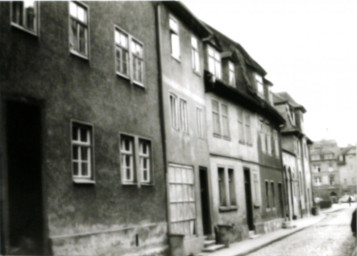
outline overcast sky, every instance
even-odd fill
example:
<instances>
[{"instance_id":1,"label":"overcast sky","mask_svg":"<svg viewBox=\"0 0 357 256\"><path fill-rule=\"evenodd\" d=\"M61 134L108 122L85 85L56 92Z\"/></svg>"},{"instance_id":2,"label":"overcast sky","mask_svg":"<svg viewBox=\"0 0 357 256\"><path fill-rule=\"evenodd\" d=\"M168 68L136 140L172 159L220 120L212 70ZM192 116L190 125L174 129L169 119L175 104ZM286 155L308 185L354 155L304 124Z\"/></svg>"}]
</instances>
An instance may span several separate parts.
<instances>
[{"instance_id":1,"label":"overcast sky","mask_svg":"<svg viewBox=\"0 0 357 256\"><path fill-rule=\"evenodd\" d=\"M186 0L182 1L196 16L241 44L248 52L268 73L267 78L274 83L273 92L287 91L296 101L305 106L307 112L305 116L305 127L306 133L312 140L329 139L335 139L340 146L357 143L357 19L357 0L236 0L232 1L224 0Z\"/></svg>"}]
</instances>

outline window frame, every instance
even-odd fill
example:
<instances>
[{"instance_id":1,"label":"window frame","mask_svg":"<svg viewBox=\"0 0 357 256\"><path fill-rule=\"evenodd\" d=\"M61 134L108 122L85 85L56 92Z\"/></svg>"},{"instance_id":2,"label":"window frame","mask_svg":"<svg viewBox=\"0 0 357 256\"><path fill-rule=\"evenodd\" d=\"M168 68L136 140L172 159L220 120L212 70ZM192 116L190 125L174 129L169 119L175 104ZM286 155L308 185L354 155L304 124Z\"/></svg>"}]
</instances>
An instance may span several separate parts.
<instances>
[{"instance_id":1,"label":"window frame","mask_svg":"<svg viewBox=\"0 0 357 256\"><path fill-rule=\"evenodd\" d=\"M13 7L14 1L10 1L12 2L9 2L10 6L10 25L14 27L30 34L34 36L39 37L40 33L40 1L34 1L34 6L36 6L35 17L35 30L33 31L29 29L24 26L17 23L13 21L14 12ZM23 20L27 20L23 18L25 17L24 6L23 7L22 12ZM25 2L23 1L22 1L23 3Z\"/></svg>"},{"instance_id":2,"label":"window frame","mask_svg":"<svg viewBox=\"0 0 357 256\"><path fill-rule=\"evenodd\" d=\"M179 98L179 124L180 122L179 129L182 131L187 134L189 133L189 127L188 110L188 104L187 100L183 99L184 98Z\"/></svg>"},{"instance_id":3,"label":"window frame","mask_svg":"<svg viewBox=\"0 0 357 256\"><path fill-rule=\"evenodd\" d=\"M215 99L211 99L211 104L212 120L213 124L212 129L213 127L213 135L216 136L220 137L221 135L221 128L220 111L220 103L219 101ZM217 127L218 131L215 131L215 125L214 123L215 121L213 117L215 115L217 116L217 120L218 122ZM217 103L217 111L214 111L213 104L213 102Z\"/></svg>"},{"instance_id":4,"label":"window frame","mask_svg":"<svg viewBox=\"0 0 357 256\"><path fill-rule=\"evenodd\" d=\"M169 16L169 21L168 23L169 27L170 45L170 55L176 60L180 62L181 60L181 53L180 36L180 28L178 20L171 14ZM178 56L175 56L175 54L173 50L173 43L172 36L173 34L177 36L178 43L178 47L177 51ZM171 20L176 23L177 27L177 31L174 30L171 26Z\"/></svg>"},{"instance_id":5,"label":"window frame","mask_svg":"<svg viewBox=\"0 0 357 256\"><path fill-rule=\"evenodd\" d=\"M124 30L118 26L116 25L114 25L114 58L115 66L114 64L115 73L120 76L126 78L130 80L130 71L131 67L130 62L130 42L129 33ZM127 37L127 48L128 60L127 65L128 75L125 74L118 71L117 68L117 60L116 53L117 47L123 48L120 45L119 47L116 41L116 34L118 30L120 36L120 34L125 34Z\"/></svg>"},{"instance_id":6,"label":"window frame","mask_svg":"<svg viewBox=\"0 0 357 256\"><path fill-rule=\"evenodd\" d=\"M95 184L95 155L94 148L95 150L94 132L94 128L93 124L86 122L73 119L71 119L70 122L70 134L71 148L70 152L71 156L71 168L72 180L74 183L81 184ZM73 149L75 145L79 146L80 147L82 146L89 147L90 151L89 158L90 156L90 160L88 163L88 167L90 174L85 177L79 177L74 175L74 171L73 162L74 164L73 153L74 153ZM89 140L90 138L89 145L90 146L80 143L80 139L79 141L74 141L73 138L73 132L74 126L85 127L89 128L90 133Z\"/></svg>"},{"instance_id":7,"label":"window frame","mask_svg":"<svg viewBox=\"0 0 357 256\"><path fill-rule=\"evenodd\" d=\"M200 73L200 57L198 43L199 42L196 36L192 35L191 36L191 53L192 69L195 74L199 75ZM195 40L196 44L196 46L194 46L193 40ZM196 58L197 56L197 60Z\"/></svg>"},{"instance_id":8,"label":"window frame","mask_svg":"<svg viewBox=\"0 0 357 256\"><path fill-rule=\"evenodd\" d=\"M222 79L222 60L220 52L210 45L207 45L207 58L208 70L214 77L218 79ZM213 61L213 69L215 70L209 70L211 69L210 64L210 59L214 60ZM213 55L210 55L210 51L212 51ZM217 65L220 68L218 69L217 70ZM219 56L219 58L216 57Z\"/></svg>"},{"instance_id":9,"label":"window frame","mask_svg":"<svg viewBox=\"0 0 357 256\"><path fill-rule=\"evenodd\" d=\"M256 72L254 72L254 77L255 85L257 90L257 94L260 98L265 99L264 94L264 86L263 77L261 75Z\"/></svg>"},{"instance_id":10,"label":"window frame","mask_svg":"<svg viewBox=\"0 0 357 256\"><path fill-rule=\"evenodd\" d=\"M236 87L236 77L235 66L233 62L229 60L228 61L228 84L233 87Z\"/></svg>"},{"instance_id":11,"label":"window frame","mask_svg":"<svg viewBox=\"0 0 357 256\"><path fill-rule=\"evenodd\" d=\"M81 1L71 0L69 1L68 2L68 29L69 27L68 34L69 32L68 37L69 38L68 42L70 53L76 56L89 61L90 59L90 9L88 5ZM87 13L87 55L85 55L76 50L72 49L70 38L71 30L71 18L75 18L71 16L70 9L70 5L72 2L86 9ZM83 22L78 21L81 23ZM77 19L76 19L77 21L79 20Z\"/></svg>"},{"instance_id":12,"label":"window frame","mask_svg":"<svg viewBox=\"0 0 357 256\"><path fill-rule=\"evenodd\" d=\"M138 183L138 178L136 170L137 169L136 154L136 141L135 136L129 134L121 133L119 139L119 157L120 169L121 183L124 185L134 185ZM132 150L131 154L132 160L132 169L131 171L132 179L128 179L124 178L126 175L123 170L123 165L122 156L125 155L129 155L129 153L125 152L123 152L122 147L122 143L123 137L131 138L132 144Z\"/></svg>"},{"instance_id":13,"label":"window frame","mask_svg":"<svg viewBox=\"0 0 357 256\"><path fill-rule=\"evenodd\" d=\"M205 137L205 119L204 108L200 106L196 106L196 120L197 132L197 136L202 139L206 138Z\"/></svg>"},{"instance_id":14,"label":"window frame","mask_svg":"<svg viewBox=\"0 0 357 256\"><path fill-rule=\"evenodd\" d=\"M265 187L266 203L266 208L265 206L266 211L270 211L271 209L270 200L270 196L269 189L270 191L270 187L269 183L270 184L269 180L265 180L264 185L265 183Z\"/></svg>"},{"instance_id":15,"label":"window frame","mask_svg":"<svg viewBox=\"0 0 357 256\"><path fill-rule=\"evenodd\" d=\"M142 66L142 82L135 80L134 75L131 75L131 82L142 87L145 87L145 53L144 48L145 48L143 43L135 37L130 34L130 45L129 50L130 48L129 56L129 60L131 67L130 71L132 70L134 73L135 71L133 67L134 61L134 57L131 56L135 56L141 60ZM137 56L133 53L131 45L132 41L141 46L142 50L142 57Z\"/></svg>"},{"instance_id":16,"label":"window frame","mask_svg":"<svg viewBox=\"0 0 357 256\"><path fill-rule=\"evenodd\" d=\"M152 180L152 145L151 140L145 139L147 138L138 137L138 159L139 165L138 167L140 175L140 183L143 185L150 185L153 183ZM143 171L141 166L141 162L140 160L141 158L148 159L149 163L148 167L147 168L148 180L144 180L143 177ZM148 144L148 153L146 154L141 153L140 149L140 142L143 142Z\"/></svg>"},{"instance_id":17,"label":"window frame","mask_svg":"<svg viewBox=\"0 0 357 256\"><path fill-rule=\"evenodd\" d=\"M220 212L231 211L236 211L238 208L236 190L235 172L235 168L232 166L228 166L220 165L221 164L217 165L217 179L218 183L219 199L219 210ZM222 170L223 175L221 183L220 182L220 170ZM230 184L230 173L232 174L231 177L232 184ZM222 201L223 199L225 200L225 204L224 205ZM223 194L220 193L223 192ZM233 195L230 194L232 193Z\"/></svg>"},{"instance_id":18,"label":"window frame","mask_svg":"<svg viewBox=\"0 0 357 256\"><path fill-rule=\"evenodd\" d=\"M180 127L179 120L178 107L179 97L175 94L173 93L169 93L170 114L171 122L171 126L174 130L179 131ZM173 100L173 101L171 100L172 98ZM174 110L173 108L174 106Z\"/></svg>"}]
</instances>

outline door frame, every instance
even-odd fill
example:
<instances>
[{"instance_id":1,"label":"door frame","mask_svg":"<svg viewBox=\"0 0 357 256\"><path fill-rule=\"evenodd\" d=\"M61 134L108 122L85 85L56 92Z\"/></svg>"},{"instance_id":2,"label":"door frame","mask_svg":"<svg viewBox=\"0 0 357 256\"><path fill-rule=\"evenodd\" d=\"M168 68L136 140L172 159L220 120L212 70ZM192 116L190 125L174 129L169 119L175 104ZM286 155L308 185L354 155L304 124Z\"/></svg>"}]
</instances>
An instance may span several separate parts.
<instances>
[{"instance_id":1,"label":"door frame","mask_svg":"<svg viewBox=\"0 0 357 256\"><path fill-rule=\"evenodd\" d=\"M247 223L248 229L249 231L253 231L255 230L254 217L253 200L252 195L252 190L251 173L252 173L249 167L243 167L244 186L245 196L246 213L247 217ZM249 207L247 198L248 198L247 192L246 181L250 182L249 183L249 191L250 203L250 207ZM252 229L250 229L250 225L249 221L250 217L252 222L251 225L252 225ZM250 209L250 210L248 213L248 206ZM246 177L246 174L248 174L248 177ZM250 212L251 213L249 218L249 213Z\"/></svg>"},{"instance_id":2,"label":"door frame","mask_svg":"<svg viewBox=\"0 0 357 256\"><path fill-rule=\"evenodd\" d=\"M199 186L200 192L200 197L202 225L202 229L203 235L205 235L211 236L213 233L212 214L211 205L212 207L211 199L210 194L211 196L210 181L210 177L208 168L203 166L199 166L198 168L199 172L199 179L200 183ZM209 231L206 235L205 232L204 233L205 226L203 212L203 205L204 201L207 204L207 212L208 216L206 216L206 217L208 221ZM205 172L206 194L207 198L204 200L202 196L201 190L202 186L201 181L201 173L202 173Z\"/></svg>"}]
</instances>

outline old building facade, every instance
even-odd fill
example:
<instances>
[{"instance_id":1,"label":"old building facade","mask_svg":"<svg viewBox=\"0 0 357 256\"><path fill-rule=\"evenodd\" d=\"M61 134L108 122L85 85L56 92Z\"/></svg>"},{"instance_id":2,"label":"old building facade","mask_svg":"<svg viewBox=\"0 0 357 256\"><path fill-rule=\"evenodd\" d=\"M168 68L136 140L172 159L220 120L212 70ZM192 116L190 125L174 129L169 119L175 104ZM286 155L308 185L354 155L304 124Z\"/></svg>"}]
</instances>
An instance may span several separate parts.
<instances>
[{"instance_id":1,"label":"old building facade","mask_svg":"<svg viewBox=\"0 0 357 256\"><path fill-rule=\"evenodd\" d=\"M338 163L339 175L341 187L341 195L348 194L350 195L357 194L357 186L356 181L357 167L356 146L349 146L344 148L340 148L340 152L338 158Z\"/></svg>"},{"instance_id":2,"label":"old building facade","mask_svg":"<svg viewBox=\"0 0 357 256\"><path fill-rule=\"evenodd\" d=\"M167 235L164 164L159 105L158 56L156 40L155 7L149 2L35 2L0 2L0 35L1 134L1 185L2 191L1 254L106 255L123 255L141 252L159 254L167 249Z\"/></svg>"}]
</instances>

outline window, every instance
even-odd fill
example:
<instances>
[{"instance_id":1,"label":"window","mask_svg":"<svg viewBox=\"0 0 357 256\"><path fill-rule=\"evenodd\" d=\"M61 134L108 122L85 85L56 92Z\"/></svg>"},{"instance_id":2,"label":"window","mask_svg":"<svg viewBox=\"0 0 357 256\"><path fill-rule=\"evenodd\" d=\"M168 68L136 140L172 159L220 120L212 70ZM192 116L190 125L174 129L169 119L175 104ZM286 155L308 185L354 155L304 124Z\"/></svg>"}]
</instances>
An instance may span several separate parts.
<instances>
[{"instance_id":1,"label":"window","mask_svg":"<svg viewBox=\"0 0 357 256\"><path fill-rule=\"evenodd\" d=\"M144 59L143 44L136 40L132 36L116 26L115 29L115 61L116 73L121 76L123 76L131 80L131 82L135 83L139 85L143 85L144 81Z\"/></svg>"},{"instance_id":2,"label":"window","mask_svg":"<svg viewBox=\"0 0 357 256\"><path fill-rule=\"evenodd\" d=\"M92 141L92 127L88 125L82 124L83 123L72 122L72 170L73 180L76 182L88 182L93 181L94 177L92 169L93 150Z\"/></svg>"},{"instance_id":3,"label":"window","mask_svg":"<svg viewBox=\"0 0 357 256\"><path fill-rule=\"evenodd\" d=\"M181 99L180 100L180 127L183 132L188 133L188 119L187 106L187 102L185 100Z\"/></svg>"},{"instance_id":4,"label":"window","mask_svg":"<svg viewBox=\"0 0 357 256\"><path fill-rule=\"evenodd\" d=\"M261 76L259 74L255 73L254 75L255 83L257 88L258 96L259 96L264 99L264 87L263 80Z\"/></svg>"},{"instance_id":5,"label":"window","mask_svg":"<svg viewBox=\"0 0 357 256\"><path fill-rule=\"evenodd\" d=\"M266 151L266 142L265 135L266 137L265 132L265 124L262 122L261 121L260 128L260 133L261 149L264 154Z\"/></svg>"},{"instance_id":6,"label":"window","mask_svg":"<svg viewBox=\"0 0 357 256\"><path fill-rule=\"evenodd\" d=\"M136 181L135 173L134 158L134 137L123 135L121 136L120 151L121 169L122 179L123 183L135 183Z\"/></svg>"},{"instance_id":7,"label":"window","mask_svg":"<svg viewBox=\"0 0 357 256\"><path fill-rule=\"evenodd\" d=\"M180 58L180 50L179 33L179 29L178 22L172 17L170 17L169 20L170 31L171 47L171 54L174 58L179 60Z\"/></svg>"},{"instance_id":8,"label":"window","mask_svg":"<svg viewBox=\"0 0 357 256\"><path fill-rule=\"evenodd\" d=\"M219 52L218 52L213 48L210 46L209 45L207 49L208 53L208 66L209 72L215 76L216 78L221 79L221 60Z\"/></svg>"},{"instance_id":9,"label":"window","mask_svg":"<svg viewBox=\"0 0 357 256\"><path fill-rule=\"evenodd\" d=\"M248 145L252 145L252 137L251 130L250 117L249 113L245 112L244 115L244 127L245 141L247 144Z\"/></svg>"},{"instance_id":10,"label":"window","mask_svg":"<svg viewBox=\"0 0 357 256\"><path fill-rule=\"evenodd\" d=\"M213 130L214 134L220 135L218 134L222 133L220 131L220 120L219 105L218 101L214 100L212 100L212 114L213 126Z\"/></svg>"},{"instance_id":11,"label":"window","mask_svg":"<svg viewBox=\"0 0 357 256\"><path fill-rule=\"evenodd\" d=\"M272 180L271 185L272 202L270 203L272 203L272 207L275 208L275 184Z\"/></svg>"},{"instance_id":12,"label":"window","mask_svg":"<svg viewBox=\"0 0 357 256\"><path fill-rule=\"evenodd\" d=\"M266 142L267 148L267 154L272 155L272 147L271 142L272 144L271 133L271 129L267 124L266 126L266 130L265 128L266 133L266 137L267 143Z\"/></svg>"},{"instance_id":13,"label":"window","mask_svg":"<svg viewBox=\"0 0 357 256\"><path fill-rule=\"evenodd\" d=\"M143 139L139 139L139 166L141 177L141 181L144 183L150 183L151 181L151 175L150 171L151 161L151 157L150 153L151 148L150 141L145 140Z\"/></svg>"},{"instance_id":14,"label":"window","mask_svg":"<svg viewBox=\"0 0 357 256\"><path fill-rule=\"evenodd\" d=\"M228 137L230 136L229 129L229 123L228 110L228 106L224 104L221 104L222 112L222 127L223 135L224 137Z\"/></svg>"},{"instance_id":15,"label":"window","mask_svg":"<svg viewBox=\"0 0 357 256\"><path fill-rule=\"evenodd\" d=\"M12 24L22 28L23 29L30 32L34 34L37 34L38 26L38 2L31 0L27 0L25 1L15 1L11 2L11 20Z\"/></svg>"},{"instance_id":16,"label":"window","mask_svg":"<svg viewBox=\"0 0 357 256\"><path fill-rule=\"evenodd\" d=\"M197 133L198 137L203 138L204 138L204 120L203 109L199 107L196 108L196 113L197 129Z\"/></svg>"},{"instance_id":17,"label":"window","mask_svg":"<svg viewBox=\"0 0 357 256\"><path fill-rule=\"evenodd\" d=\"M70 48L71 52L78 54L87 58L88 56L88 11L86 6L77 2L72 1L69 3L70 21Z\"/></svg>"},{"instance_id":18,"label":"window","mask_svg":"<svg viewBox=\"0 0 357 256\"><path fill-rule=\"evenodd\" d=\"M279 146L278 133L275 129L273 132L274 141L275 149L275 153L276 157L279 157L279 152L280 154L279 150Z\"/></svg>"},{"instance_id":19,"label":"window","mask_svg":"<svg viewBox=\"0 0 357 256\"><path fill-rule=\"evenodd\" d=\"M177 102L177 96L170 94L170 105L171 121L171 125L175 130L179 130L179 121L178 117Z\"/></svg>"},{"instance_id":20,"label":"window","mask_svg":"<svg viewBox=\"0 0 357 256\"><path fill-rule=\"evenodd\" d=\"M191 35L191 39L192 55L192 67L194 72L199 73L200 69L200 63L198 47L198 41L196 37L192 36Z\"/></svg>"},{"instance_id":21,"label":"window","mask_svg":"<svg viewBox=\"0 0 357 256\"><path fill-rule=\"evenodd\" d=\"M236 203L235 185L234 176L234 170L235 169L231 168L218 167L218 175L220 206L223 207L230 207L235 209Z\"/></svg>"},{"instance_id":22,"label":"window","mask_svg":"<svg viewBox=\"0 0 357 256\"><path fill-rule=\"evenodd\" d=\"M234 88L236 84L235 71L234 63L230 61L228 63L229 81L229 85L233 86Z\"/></svg>"},{"instance_id":23,"label":"window","mask_svg":"<svg viewBox=\"0 0 357 256\"><path fill-rule=\"evenodd\" d=\"M129 44L128 35L116 28L115 33L115 40L116 60L116 72L124 76L128 77L129 75Z\"/></svg>"},{"instance_id":24,"label":"window","mask_svg":"<svg viewBox=\"0 0 357 256\"><path fill-rule=\"evenodd\" d=\"M193 235L197 233L195 228L196 222L196 211L195 190L194 171L192 167L190 167L179 165L170 165L168 174L169 190L168 197L169 195L169 200L170 214L169 219L171 226L171 232L175 234Z\"/></svg>"},{"instance_id":25,"label":"window","mask_svg":"<svg viewBox=\"0 0 357 256\"><path fill-rule=\"evenodd\" d=\"M260 205L260 200L259 185L259 181L258 174L254 173L253 176L253 182L254 190L253 188L254 193L254 197L255 201L254 204L256 205Z\"/></svg>"},{"instance_id":26,"label":"window","mask_svg":"<svg viewBox=\"0 0 357 256\"><path fill-rule=\"evenodd\" d=\"M270 209L270 205L269 194L269 182L267 181L265 181L265 185L266 199L266 209Z\"/></svg>"},{"instance_id":27,"label":"window","mask_svg":"<svg viewBox=\"0 0 357 256\"><path fill-rule=\"evenodd\" d=\"M335 179L334 175L329 175L329 183L330 185L334 185L335 181Z\"/></svg>"},{"instance_id":28,"label":"window","mask_svg":"<svg viewBox=\"0 0 357 256\"><path fill-rule=\"evenodd\" d=\"M315 177L315 185L321 185L321 177Z\"/></svg>"}]
</instances>

